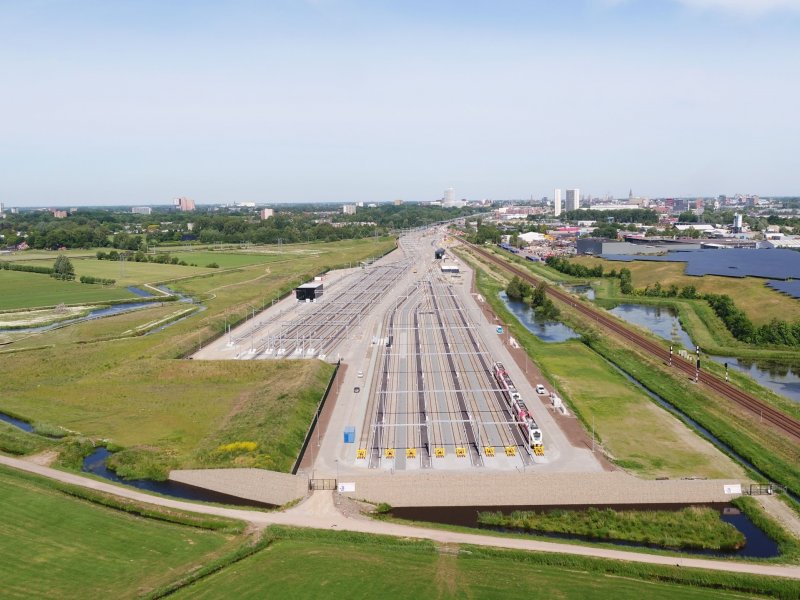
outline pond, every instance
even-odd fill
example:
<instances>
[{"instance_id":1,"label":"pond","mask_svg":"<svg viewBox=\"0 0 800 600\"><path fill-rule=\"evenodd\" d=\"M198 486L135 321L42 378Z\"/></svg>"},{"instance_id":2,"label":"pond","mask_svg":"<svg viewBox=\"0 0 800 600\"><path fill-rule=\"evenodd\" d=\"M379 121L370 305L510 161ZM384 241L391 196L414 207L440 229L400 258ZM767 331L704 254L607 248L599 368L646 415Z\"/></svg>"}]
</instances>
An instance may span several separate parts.
<instances>
[{"instance_id":1,"label":"pond","mask_svg":"<svg viewBox=\"0 0 800 600\"><path fill-rule=\"evenodd\" d=\"M562 285L563 289L568 292L577 295L582 296L592 301L595 299L595 291L593 287L589 285Z\"/></svg>"},{"instance_id":2,"label":"pond","mask_svg":"<svg viewBox=\"0 0 800 600\"><path fill-rule=\"evenodd\" d=\"M720 364L728 363L730 369L734 369L749 376L761 385L795 402L800 402L800 365L768 361L755 361L732 357L708 356ZM622 304L609 311L619 318L647 329L666 340L678 343L690 351L695 347L690 337L681 325L675 310L670 307L664 307L634 304Z\"/></svg>"},{"instance_id":3,"label":"pond","mask_svg":"<svg viewBox=\"0 0 800 600\"><path fill-rule=\"evenodd\" d=\"M620 304L608 312L628 322L647 329L666 340L674 343L681 344L685 349L693 350L694 346L690 337L681 325L676 311L672 307L667 307L633 304Z\"/></svg>"},{"instance_id":4,"label":"pond","mask_svg":"<svg viewBox=\"0 0 800 600\"><path fill-rule=\"evenodd\" d=\"M770 361L755 361L732 357L710 356L713 360L721 364L728 364L729 369L734 369L749 376L761 385L795 402L800 402L800 365Z\"/></svg>"},{"instance_id":5,"label":"pond","mask_svg":"<svg viewBox=\"0 0 800 600\"><path fill-rule=\"evenodd\" d=\"M506 306L524 326L541 340L547 342L562 342L571 339L580 338L576 332L566 325L557 321L551 321L540 319L533 310L523 301L509 299L504 291L500 291L500 297Z\"/></svg>"},{"instance_id":6,"label":"pond","mask_svg":"<svg viewBox=\"0 0 800 600\"><path fill-rule=\"evenodd\" d=\"M210 502L243 506L252 506L264 508L274 508L274 506L193 486L187 484L171 481L156 481L145 479L122 479L112 470L107 467L106 460L112 454L104 447L99 447L83 460L82 471L96 475L113 482L143 490L158 493L163 495L186 500Z\"/></svg>"},{"instance_id":7,"label":"pond","mask_svg":"<svg viewBox=\"0 0 800 600\"><path fill-rule=\"evenodd\" d=\"M480 525L477 520L479 512L500 512L507 514L517 511L545 511L557 509L570 510L584 510L589 506L467 506L465 507L415 507L393 508L390 513L397 518L430 522L542 537L575 541L599 542L632 548L640 548L665 549L657 545L624 541L600 540L580 535L540 532L528 532ZM768 558L778 556L780 552L777 543L758 527L744 514L737 509L727 504L706 504L719 511L721 520L730 523L746 537L746 544L736 551L726 552L696 549L682 549L680 553L713 556L751 558ZM618 511L631 510L678 510L688 505L620 505L597 508L611 508Z\"/></svg>"}]
</instances>

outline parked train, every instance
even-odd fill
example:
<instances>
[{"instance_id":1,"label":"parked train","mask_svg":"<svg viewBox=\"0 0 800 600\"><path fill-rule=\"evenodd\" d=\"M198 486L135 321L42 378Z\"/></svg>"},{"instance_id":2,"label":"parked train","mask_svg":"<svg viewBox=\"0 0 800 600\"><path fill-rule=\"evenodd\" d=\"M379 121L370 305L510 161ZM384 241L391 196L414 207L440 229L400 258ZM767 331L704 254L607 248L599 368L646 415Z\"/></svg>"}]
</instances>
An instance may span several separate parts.
<instances>
[{"instance_id":1,"label":"parked train","mask_svg":"<svg viewBox=\"0 0 800 600\"><path fill-rule=\"evenodd\" d=\"M500 386L516 420L523 432L527 437L529 446L534 450L535 454L539 455L543 454L543 439L542 432L530 413L520 394L514 385L508 373L502 364L498 362L494 364L493 370L495 378Z\"/></svg>"}]
</instances>

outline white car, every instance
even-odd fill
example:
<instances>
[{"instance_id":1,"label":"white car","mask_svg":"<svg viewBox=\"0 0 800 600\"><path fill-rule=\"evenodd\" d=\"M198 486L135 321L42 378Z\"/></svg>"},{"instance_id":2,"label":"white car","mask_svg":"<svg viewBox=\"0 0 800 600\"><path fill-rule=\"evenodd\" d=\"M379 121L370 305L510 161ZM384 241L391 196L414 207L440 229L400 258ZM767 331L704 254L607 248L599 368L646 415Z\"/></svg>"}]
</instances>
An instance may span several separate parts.
<instances>
[{"instance_id":1,"label":"white car","mask_svg":"<svg viewBox=\"0 0 800 600\"><path fill-rule=\"evenodd\" d=\"M547 395L547 391L545 387L541 384L537 384L535 390L537 394L542 395Z\"/></svg>"},{"instance_id":2,"label":"white car","mask_svg":"<svg viewBox=\"0 0 800 600\"><path fill-rule=\"evenodd\" d=\"M357 374L358 379L363 377L363 371L361 370L359 370Z\"/></svg>"}]
</instances>

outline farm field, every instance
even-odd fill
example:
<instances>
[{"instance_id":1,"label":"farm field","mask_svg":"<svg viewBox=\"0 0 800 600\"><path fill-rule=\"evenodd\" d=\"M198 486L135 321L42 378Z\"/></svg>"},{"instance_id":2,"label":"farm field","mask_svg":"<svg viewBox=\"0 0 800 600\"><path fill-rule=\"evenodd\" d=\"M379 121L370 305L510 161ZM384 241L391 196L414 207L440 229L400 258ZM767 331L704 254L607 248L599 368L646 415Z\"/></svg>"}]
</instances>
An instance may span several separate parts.
<instances>
[{"instance_id":1,"label":"farm field","mask_svg":"<svg viewBox=\"0 0 800 600\"><path fill-rule=\"evenodd\" d=\"M201 267L195 267L167 264L126 261L122 263L118 261L98 260L94 258L72 260L75 269L76 279L83 275L116 280L116 287L124 288L129 286L160 282L206 274L215 270Z\"/></svg>"},{"instance_id":2,"label":"farm field","mask_svg":"<svg viewBox=\"0 0 800 600\"><path fill-rule=\"evenodd\" d=\"M394 540L349 535L340 540L326 532L301 532L288 539L277 539L267 549L179 591L173 597L189 599L216 599L224 596L244 599L277 598L409 598L523 598L546 599L555 597L580 599L593 597L673 599L744 598L744 595L687 586L643 581L635 578L547 565L530 565L498 558L477 558L449 552L436 552L431 544L419 543L411 545Z\"/></svg>"},{"instance_id":3,"label":"farm field","mask_svg":"<svg viewBox=\"0 0 800 600\"><path fill-rule=\"evenodd\" d=\"M3 291L0 295L0 310L4 310L57 305L61 303L68 304L95 304L113 300L136 299L135 295L123 287L118 286L108 287L100 285L94 285L82 284L77 281L59 281L45 274L0 270L0 287Z\"/></svg>"},{"instance_id":4,"label":"farm field","mask_svg":"<svg viewBox=\"0 0 800 600\"><path fill-rule=\"evenodd\" d=\"M702 277L683 275L685 263L678 263L647 261L634 261L627 263L606 260L594 257L582 257L571 259L576 263L592 266L601 263L605 271L626 267L631 270L634 288L642 288L660 282L663 288L673 284L680 286L694 285L700 293L728 294L733 299L737 307L741 308L756 325L768 323L773 318L790 321L800 320L800 301L789 297L766 286L765 280L751 277L739 278L709 275Z\"/></svg>"},{"instance_id":5,"label":"farm field","mask_svg":"<svg viewBox=\"0 0 800 600\"><path fill-rule=\"evenodd\" d=\"M51 487L47 482L1 467L0 472L0 499L3 509L0 519L0 578L3 598L133 598L173 580L177 576L229 551L240 543L236 536L135 516L72 497Z\"/></svg>"}]
</instances>

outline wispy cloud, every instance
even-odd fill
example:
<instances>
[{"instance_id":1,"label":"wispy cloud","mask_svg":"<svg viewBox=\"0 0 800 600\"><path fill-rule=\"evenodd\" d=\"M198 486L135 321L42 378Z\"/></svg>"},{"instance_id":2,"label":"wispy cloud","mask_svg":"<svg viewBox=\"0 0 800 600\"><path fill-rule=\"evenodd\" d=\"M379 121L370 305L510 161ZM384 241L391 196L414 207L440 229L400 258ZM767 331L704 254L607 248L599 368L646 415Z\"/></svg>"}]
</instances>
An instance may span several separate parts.
<instances>
[{"instance_id":1,"label":"wispy cloud","mask_svg":"<svg viewBox=\"0 0 800 600\"><path fill-rule=\"evenodd\" d=\"M800 12L800 0L674 0L687 7L696 10L708 10L721 11L741 15L756 16L778 11L787 11Z\"/></svg>"},{"instance_id":2,"label":"wispy cloud","mask_svg":"<svg viewBox=\"0 0 800 600\"><path fill-rule=\"evenodd\" d=\"M800 0L667 0L667 1L680 4L688 9L705 12L722 12L734 15L755 17L777 12L795 12L800 13ZM637 0L593 0L594 3L609 8L632 4ZM643 2L651 2L654 0L639 0Z\"/></svg>"}]
</instances>

